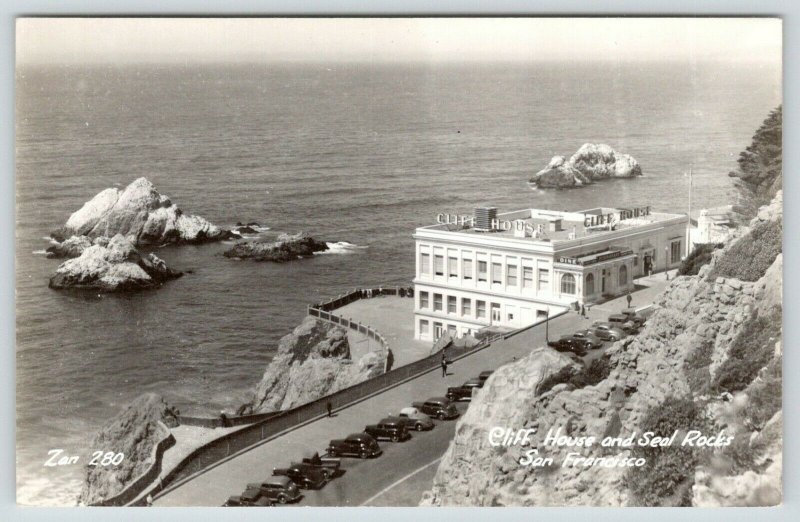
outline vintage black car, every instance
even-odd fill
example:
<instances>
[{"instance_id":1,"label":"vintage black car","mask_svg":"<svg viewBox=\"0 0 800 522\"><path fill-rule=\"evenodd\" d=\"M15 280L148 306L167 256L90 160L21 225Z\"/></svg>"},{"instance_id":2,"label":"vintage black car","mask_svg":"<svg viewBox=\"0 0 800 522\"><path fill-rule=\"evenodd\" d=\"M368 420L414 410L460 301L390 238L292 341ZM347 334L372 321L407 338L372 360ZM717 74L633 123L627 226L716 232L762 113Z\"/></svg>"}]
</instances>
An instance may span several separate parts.
<instances>
[{"instance_id":1,"label":"vintage black car","mask_svg":"<svg viewBox=\"0 0 800 522\"><path fill-rule=\"evenodd\" d=\"M433 397L423 402L415 402L411 405L426 414L441 420L452 419L459 417L459 413L455 405L447 397Z\"/></svg>"},{"instance_id":2,"label":"vintage black car","mask_svg":"<svg viewBox=\"0 0 800 522\"><path fill-rule=\"evenodd\" d=\"M637 327L641 327L646 321L646 318L637 312L635 308L626 308L621 310L621 314L626 316L629 320L635 323Z\"/></svg>"},{"instance_id":3,"label":"vintage black car","mask_svg":"<svg viewBox=\"0 0 800 522\"><path fill-rule=\"evenodd\" d=\"M588 343L584 340L578 339L571 337L566 337L558 340L549 342L548 345L558 351L575 353L576 355L583 356L588 353Z\"/></svg>"},{"instance_id":4,"label":"vintage black car","mask_svg":"<svg viewBox=\"0 0 800 522\"><path fill-rule=\"evenodd\" d=\"M636 333L638 329L637 323L631 320L627 315L623 314L615 314L608 316L607 321L611 325L624 331L625 333L630 334Z\"/></svg>"},{"instance_id":5,"label":"vintage black car","mask_svg":"<svg viewBox=\"0 0 800 522\"><path fill-rule=\"evenodd\" d=\"M273 502L268 498L261 494L260 488L247 488L241 495L229 497L227 501L223 505L223 507L265 507L272 506Z\"/></svg>"},{"instance_id":6,"label":"vintage black car","mask_svg":"<svg viewBox=\"0 0 800 522\"><path fill-rule=\"evenodd\" d=\"M379 456L382 452L377 442L373 437L366 433L356 433L348 435L345 439L339 439L331 440L327 449L327 454L332 457L343 456L353 456L366 459L366 458Z\"/></svg>"},{"instance_id":7,"label":"vintage black car","mask_svg":"<svg viewBox=\"0 0 800 522\"><path fill-rule=\"evenodd\" d=\"M305 489L320 489L327 483L328 479L320 470L314 469L309 466L297 466L291 465L286 468L277 468L273 469L273 476L284 476L289 478L299 487Z\"/></svg>"},{"instance_id":8,"label":"vintage black car","mask_svg":"<svg viewBox=\"0 0 800 522\"><path fill-rule=\"evenodd\" d=\"M472 396L473 390L482 388L484 381L481 381L480 378L474 378L468 380L458 387L449 387L447 391L446 396L450 401L471 400Z\"/></svg>"},{"instance_id":9,"label":"vintage black car","mask_svg":"<svg viewBox=\"0 0 800 522\"><path fill-rule=\"evenodd\" d=\"M326 457L320 457L317 451L311 451L304 454L301 461L291 463L291 466L300 467L305 467L318 470L328 479L330 479L334 477L340 468L341 464L341 460L338 458Z\"/></svg>"},{"instance_id":10,"label":"vintage black car","mask_svg":"<svg viewBox=\"0 0 800 522\"><path fill-rule=\"evenodd\" d=\"M255 489L259 491L261 495L272 501L276 501L282 504L299 500L302 495L297 485L290 479L284 476L273 476L260 483L253 483L247 484L247 490Z\"/></svg>"},{"instance_id":11,"label":"vintage black car","mask_svg":"<svg viewBox=\"0 0 800 522\"><path fill-rule=\"evenodd\" d=\"M404 441L410 439L411 435L406 427L404 420L392 417L383 418L379 423L372 425L365 426L364 432L368 434L377 440L386 439L396 442Z\"/></svg>"},{"instance_id":12,"label":"vintage black car","mask_svg":"<svg viewBox=\"0 0 800 522\"><path fill-rule=\"evenodd\" d=\"M485 370L487 371L483 371L479 374L478 378L484 383L493 372L493 370Z\"/></svg>"}]
</instances>

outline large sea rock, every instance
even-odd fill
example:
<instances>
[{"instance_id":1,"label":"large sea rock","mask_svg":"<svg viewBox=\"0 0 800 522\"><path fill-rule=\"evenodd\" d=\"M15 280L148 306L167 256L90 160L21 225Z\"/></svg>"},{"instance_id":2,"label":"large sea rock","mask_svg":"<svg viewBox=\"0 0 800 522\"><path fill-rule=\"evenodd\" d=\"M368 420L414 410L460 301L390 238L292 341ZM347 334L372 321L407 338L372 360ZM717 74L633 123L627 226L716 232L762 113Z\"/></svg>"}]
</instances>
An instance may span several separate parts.
<instances>
[{"instance_id":1,"label":"large sea rock","mask_svg":"<svg viewBox=\"0 0 800 522\"><path fill-rule=\"evenodd\" d=\"M118 234L109 240L99 239L93 244L83 249L79 257L67 260L58 267L48 283L51 289L82 289L106 292L131 291L158 287L167 281L182 276L181 272L170 269L163 260L151 253L144 257L125 236Z\"/></svg>"},{"instance_id":2,"label":"large sea rock","mask_svg":"<svg viewBox=\"0 0 800 522\"><path fill-rule=\"evenodd\" d=\"M384 373L385 355L378 352L369 352L356 361L352 360L346 331L341 327L307 316L294 331L280 339L277 353L268 366L251 399L244 411L258 413L284 410L309 402Z\"/></svg>"},{"instance_id":3,"label":"large sea rock","mask_svg":"<svg viewBox=\"0 0 800 522\"><path fill-rule=\"evenodd\" d=\"M163 439L166 446L171 442L169 428L179 425L174 407L167 404L163 398L153 393L147 393L138 397L120 413L105 424L95 436L89 447L97 451L121 453L125 456L118 465L96 466L85 466L85 479L79 498L79 504L91 505L114 497L151 467L155 462L155 448Z\"/></svg>"},{"instance_id":4,"label":"large sea rock","mask_svg":"<svg viewBox=\"0 0 800 522\"><path fill-rule=\"evenodd\" d=\"M92 239L103 236L108 237L120 234L126 237L136 246L172 243L202 243L239 237L230 231L217 227L201 217L186 214L166 196L159 193L151 182L142 177L135 180L124 189L110 188L103 190L70 216L63 228L50 234L55 240L61 242L73 236L85 236Z\"/></svg>"},{"instance_id":5,"label":"large sea rock","mask_svg":"<svg viewBox=\"0 0 800 522\"><path fill-rule=\"evenodd\" d=\"M781 285L782 257L780 253L758 281L744 281L729 277L709 277L718 259L735 251L735 242L753 240L746 230L739 230L697 275L676 277L655 300L654 311L639 334L614 343L606 352L609 372L590 384L574 381L569 359L545 347L535 348L528 357L499 368L487 381L456 426L454 438L439 465L430 490L423 495L422 505L449 506L630 506L634 505L767 506L782 502L781 322L782 298ZM709 437L721 432L734 437L732 446L698 449L690 459L678 445L652 451L640 475L624 467L562 465L569 451L585 457L629 457L636 448L591 446L557 447L543 443L550 428L573 437L624 437L644 431L654 417L662 422L686 422L679 430L697 429ZM495 427L537 430L529 446L494 447L488 444L489 431ZM781 194L752 221L751 226L767 223L778 227L782 216ZM677 401L694 409L695 421L689 415L658 417L665 405ZM521 466L520 460L533 448L542 457L553 457L554 465L542 467ZM733 391L717 392L711 383L737 378ZM745 355L730 353L737 344Z\"/></svg>"},{"instance_id":6,"label":"large sea rock","mask_svg":"<svg viewBox=\"0 0 800 522\"><path fill-rule=\"evenodd\" d=\"M555 156L546 167L538 172L529 181L540 187L570 188L587 185L599 180L615 178L630 178L642 175L641 167L631 155L619 153L606 144L594 144L586 143L573 156L567 159L563 156Z\"/></svg>"},{"instance_id":7,"label":"large sea rock","mask_svg":"<svg viewBox=\"0 0 800 522\"><path fill-rule=\"evenodd\" d=\"M328 250L327 242L319 241L304 232L296 234L281 234L275 242L253 241L243 241L237 243L223 254L226 258L251 259L257 261L285 262L312 255L317 252Z\"/></svg>"}]
</instances>

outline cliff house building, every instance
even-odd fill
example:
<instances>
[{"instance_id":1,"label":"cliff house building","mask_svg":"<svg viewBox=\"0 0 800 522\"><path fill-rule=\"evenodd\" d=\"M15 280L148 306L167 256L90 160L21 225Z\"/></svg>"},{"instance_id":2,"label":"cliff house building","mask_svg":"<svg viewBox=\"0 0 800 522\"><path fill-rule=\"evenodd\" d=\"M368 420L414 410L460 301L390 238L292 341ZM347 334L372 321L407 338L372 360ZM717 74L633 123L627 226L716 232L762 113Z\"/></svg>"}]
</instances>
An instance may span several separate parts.
<instances>
[{"instance_id":1,"label":"cliff house building","mask_svg":"<svg viewBox=\"0 0 800 522\"><path fill-rule=\"evenodd\" d=\"M417 228L414 234L416 252L415 293L415 338L422 340L436 340L446 331L455 337L469 334L489 326L516 328L524 327L565 307L578 306L627 293L634 288L634 278L675 268L687 254L689 219L688 215L654 212L648 207L626 208L596 208L574 212L528 209L498 214L496 207L478 208L473 216L438 214L437 224Z\"/></svg>"}]
</instances>

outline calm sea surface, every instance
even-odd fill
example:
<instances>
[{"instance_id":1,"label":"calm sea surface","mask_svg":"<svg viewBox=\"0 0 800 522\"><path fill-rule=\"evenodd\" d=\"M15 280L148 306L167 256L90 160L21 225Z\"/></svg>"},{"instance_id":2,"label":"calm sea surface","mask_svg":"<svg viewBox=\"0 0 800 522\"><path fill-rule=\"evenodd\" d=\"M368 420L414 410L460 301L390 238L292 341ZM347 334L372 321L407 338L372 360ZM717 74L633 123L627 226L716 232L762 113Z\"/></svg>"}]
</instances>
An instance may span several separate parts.
<instances>
[{"instance_id":1,"label":"calm sea surface","mask_svg":"<svg viewBox=\"0 0 800 522\"><path fill-rule=\"evenodd\" d=\"M733 198L727 173L763 118L780 102L780 71L758 67L584 64L462 66L290 65L260 64L229 66L29 66L17 70L17 484L20 503L73 505L82 479L81 467L44 468L49 448L90 456L90 438L110 416L143 391L160 392L184 411L209 412L240 404L270 361L279 339L303 319L306 305L360 285L407 284L413 275L413 228L433 223L437 212L469 213L476 204L491 203L506 211L523 207L573 209L601 205L652 205L656 210L687 211L688 183L682 173L694 167L695 208L726 204ZM48 277L59 264L39 253L49 245L43 238L96 193L110 186L122 187L144 175L185 211L200 215L221 226L253 220L271 228L268 233L306 231L328 242L345 241L365 248L283 264L239 262L220 257L225 244L161 248L157 253L174 268L195 271L155 291L128 296L72 295L47 289ZM572 191L541 191L529 189L525 180L557 154L570 155L584 142L604 142L639 159L645 178L614 181Z\"/></svg>"}]
</instances>

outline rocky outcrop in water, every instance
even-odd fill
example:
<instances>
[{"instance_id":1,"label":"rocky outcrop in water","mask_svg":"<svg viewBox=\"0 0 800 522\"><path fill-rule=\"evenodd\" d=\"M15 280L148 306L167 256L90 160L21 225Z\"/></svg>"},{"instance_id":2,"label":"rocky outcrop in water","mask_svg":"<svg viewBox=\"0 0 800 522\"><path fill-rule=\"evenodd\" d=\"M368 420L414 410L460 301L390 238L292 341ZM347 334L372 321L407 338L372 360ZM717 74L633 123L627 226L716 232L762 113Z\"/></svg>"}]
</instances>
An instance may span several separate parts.
<instances>
[{"instance_id":1,"label":"rocky outcrop in water","mask_svg":"<svg viewBox=\"0 0 800 522\"><path fill-rule=\"evenodd\" d=\"M118 465L99 466L85 466L85 479L78 502L83 505L95 504L115 496L144 473L154 464L155 448L162 441L171 437L168 428L179 425L173 408L161 397L151 392L138 397L119 414L104 425L93 439L89 447L106 452L121 453L125 456Z\"/></svg>"},{"instance_id":2,"label":"rocky outcrop in water","mask_svg":"<svg viewBox=\"0 0 800 522\"><path fill-rule=\"evenodd\" d=\"M98 244L104 247L108 242L108 238L104 236L98 237L93 240L85 236L72 236L59 243L57 242L46 249L46 256L49 258L72 258L80 256L84 250L88 248L94 244Z\"/></svg>"},{"instance_id":3,"label":"rocky outcrop in water","mask_svg":"<svg viewBox=\"0 0 800 522\"><path fill-rule=\"evenodd\" d=\"M545 168L538 172L530 179L531 183L543 188L568 188L586 185L599 180L614 178L630 178L642 175L641 167L635 159L629 155L620 153L605 144L588 144L584 144L568 161L564 156L555 156Z\"/></svg>"},{"instance_id":4,"label":"rocky outcrop in water","mask_svg":"<svg viewBox=\"0 0 800 522\"><path fill-rule=\"evenodd\" d=\"M201 243L228 239L236 236L229 231L218 227L198 216L184 214L182 210L172 203L169 197L160 194L147 178L138 178L124 189L111 188L103 190L70 216L64 227L50 235L59 242L66 240L72 236L85 236L89 238L110 237L120 233L136 246L151 245L158 245L166 243Z\"/></svg>"},{"instance_id":5,"label":"rocky outcrop in water","mask_svg":"<svg viewBox=\"0 0 800 522\"><path fill-rule=\"evenodd\" d=\"M378 352L370 352L357 361L352 360L346 331L342 328L308 316L292 333L285 336L280 340L277 353L267 368L245 412L267 412L283 410L309 402L383 373L386 358Z\"/></svg>"},{"instance_id":6,"label":"rocky outcrop in water","mask_svg":"<svg viewBox=\"0 0 800 522\"><path fill-rule=\"evenodd\" d=\"M237 243L223 254L226 258L251 259L257 261L285 262L312 255L329 249L327 243L315 239L305 233L301 232L297 234L281 234L275 242L251 241Z\"/></svg>"},{"instance_id":7,"label":"rocky outcrop in water","mask_svg":"<svg viewBox=\"0 0 800 522\"><path fill-rule=\"evenodd\" d=\"M740 230L697 275L676 277L658 298L652 315L638 335L619 341L607 350L608 372L591 384L579 383L566 358L543 347L534 349L530 356L496 370L456 426L456 435L440 464L431 489L423 498L422 505L513 506L748 505L774 505L781 502L781 341L782 257L780 253L757 281L743 281L723 274L711 277L724 256L735 255L737 241L758 241L746 230ZM652 430L661 436L696 429L709 436L723 432L734 437L730 445L713 448L632 448L599 446L559 448L543 443L550 428L572 437L626 437ZM643 457L647 463L643 468L562 466L568 451L583 457ZM538 430L529 446L493 447L488 444L489 430L495 426ZM767 224L779 226L782 208L779 196L750 223L750 229ZM538 456L554 458L554 464L539 468L519 464L530 448L538 450Z\"/></svg>"},{"instance_id":8,"label":"rocky outcrop in water","mask_svg":"<svg viewBox=\"0 0 800 522\"><path fill-rule=\"evenodd\" d=\"M50 289L75 289L108 292L131 291L155 288L167 281L182 276L181 272L170 269L163 260L151 253L143 257L129 240L120 234L106 241L100 240L82 250L80 256L66 261L59 266L49 282Z\"/></svg>"}]
</instances>

